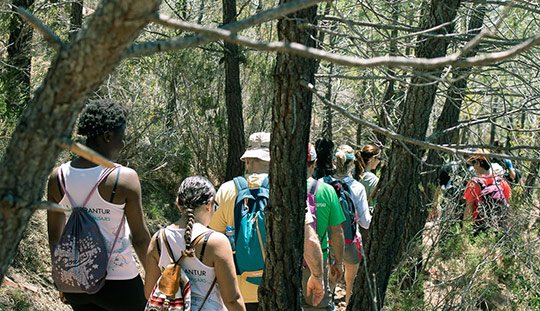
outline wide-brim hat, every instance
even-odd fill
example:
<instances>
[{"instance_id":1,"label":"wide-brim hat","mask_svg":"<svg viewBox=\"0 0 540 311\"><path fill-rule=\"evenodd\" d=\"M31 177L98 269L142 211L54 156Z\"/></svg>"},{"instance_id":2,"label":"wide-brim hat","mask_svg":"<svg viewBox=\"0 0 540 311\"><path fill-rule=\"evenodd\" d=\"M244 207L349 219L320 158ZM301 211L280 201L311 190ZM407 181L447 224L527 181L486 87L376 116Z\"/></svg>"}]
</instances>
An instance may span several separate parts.
<instances>
[{"instance_id":1,"label":"wide-brim hat","mask_svg":"<svg viewBox=\"0 0 540 311\"><path fill-rule=\"evenodd\" d=\"M264 132L258 132L250 135L248 143L248 147L244 154L239 158L243 161L247 158L256 158L265 161L270 162L270 133Z\"/></svg>"}]
</instances>

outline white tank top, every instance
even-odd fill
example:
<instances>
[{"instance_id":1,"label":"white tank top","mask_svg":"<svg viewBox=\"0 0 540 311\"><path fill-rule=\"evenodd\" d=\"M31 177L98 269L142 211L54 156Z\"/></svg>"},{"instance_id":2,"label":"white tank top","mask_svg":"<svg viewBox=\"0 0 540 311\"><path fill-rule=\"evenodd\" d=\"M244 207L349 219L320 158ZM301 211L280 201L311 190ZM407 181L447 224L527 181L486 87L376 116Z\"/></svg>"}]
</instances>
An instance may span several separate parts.
<instances>
[{"instance_id":1,"label":"white tank top","mask_svg":"<svg viewBox=\"0 0 540 311\"><path fill-rule=\"evenodd\" d=\"M91 196L86 206L86 210L96 221L104 238L108 254L110 254L118 228L120 228L120 223L123 218L125 204L114 204L109 202L102 198L97 188ZM125 280L135 278L139 273L132 252L132 247L129 237L129 227L125 221L117 240L116 244L109 262L106 279L113 280ZM65 182L66 191L68 192L75 204L82 205L92 188L98 181L105 168L101 166L89 168L73 168L70 161L60 166ZM72 207L71 203L66 194L64 195L58 204L62 206ZM71 213L66 213L68 218Z\"/></svg>"},{"instance_id":2,"label":"white tank top","mask_svg":"<svg viewBox=\"0 0 540 311\"><path fill-rule=\"evenodd\" d=\"M199 310L200 306L207 294L215 277L215 272L214 268L206 265L200 261L197 256L185 258L181 264L182 269L186 274L190 280L192 305L192 310ZM175 259L178 259L181 255L182 250L186 248L184 237L185 229L179 229L169 226L165 228L165 235L170 246ZM227 310L223 302L219 289L219 285L217 282L203 306L202 310L209 311L225 311ZM166 249L165 242L161 240L160 251L161 249L159 264L160 270L163 271L167 265L172 264ZM201 234L210 230L201 224L195 223L192 229L192 241ZM201 244L204 242L204 238L198 243Z\"/></svg>"}]
</instances>

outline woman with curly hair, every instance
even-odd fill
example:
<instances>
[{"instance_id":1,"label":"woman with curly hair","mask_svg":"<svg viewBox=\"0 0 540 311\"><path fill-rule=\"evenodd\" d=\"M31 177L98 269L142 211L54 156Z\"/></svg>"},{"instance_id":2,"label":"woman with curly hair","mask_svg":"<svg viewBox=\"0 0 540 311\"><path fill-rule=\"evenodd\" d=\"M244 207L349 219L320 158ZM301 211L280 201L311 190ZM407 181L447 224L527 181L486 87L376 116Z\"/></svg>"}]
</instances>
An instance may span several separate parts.
<instances>
[{"instance_id":1,"label":"woman with curly hair","mask_svg":"<svg viewBox=\"0 0 540 311\"><path fill-rule=\"evenodd\" d=\"M61 165L52 172L48 184L48 201L73 208L79 206L84 208L96 222L104 239L109 260L106 268L107 272L104 286L95 294L79 293L62 293L64 297L74 310L143 310L146 302L143 285L132 251L134 249L143 267L146 266L146 251L151 237L143 218L140 182L137 173L132 169L117 164L112 172L82 157L78 157ZM95 100L88 103L79 117L78 133L86 138L86 145L112 161L116 160L124 145L127 116L127 111L123 106L111 100ZM47 211L47 219L50 248L52 253L62 234L67 218L66 213L57 211ZM129 299L119 299L119 297L129 297Z\"/></svg>"},{"instance_id":2,"label":"woman with curly hair","mask_svg":"<svg viewBox=\"0 0 540 311\"><path fill-rule=\"evenodd\" d=\"M147 254L147 266L145 281L145 295L149 297L161 273L171 262L165 242L169 244L173 257L177 260L183 253L186 257L181 263L181 267L190 280L191 288L191 310L237 310L244 311L245 309L237 281L231 246L226 236L207 228L214 213L216 205L214 204L215 188L207 179L201 176L193 176L185 179L179 187L176 204L182 215L178 221L157 232L151 240ZM192 244L196 239L202 241L193 247Z\"/></svg>"}]
</instances>

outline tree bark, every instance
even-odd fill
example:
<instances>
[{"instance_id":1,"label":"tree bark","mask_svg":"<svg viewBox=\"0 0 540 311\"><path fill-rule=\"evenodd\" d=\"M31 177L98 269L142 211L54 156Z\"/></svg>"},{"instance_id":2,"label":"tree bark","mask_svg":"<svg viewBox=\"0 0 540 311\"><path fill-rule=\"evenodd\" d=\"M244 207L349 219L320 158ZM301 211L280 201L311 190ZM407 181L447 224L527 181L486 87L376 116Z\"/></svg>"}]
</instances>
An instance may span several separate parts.
<instances>
[{"instance_id":1,"label":"tree bark","mask_svg":"<svg viewBox=\"0 0 540 311\"><path fill-rule=\"evenodd\" d=\"M389 129L389 124L388 120L389 116L388 112L393 110L395 105L394 99L395 97L395 79L392 77L395 76L395 72L392 68L387 70L389 78L386 82L386 86L383 97L383 101L381 107L378 118L379 120L379 125L383 128ZM395 28L391 33L391 38L395 40L390 40L389 47L389 55L394 57L397 53L397 41L394 39L398 37L398 32ZM397 24L399 19L399 2L396 0L390 2L392 13L393 22ZM386 136L376 132L377 142L382 146L386 145Z\"/></svg>"},{"instance_id":2,"label":"tree bark","mask_svg":"<svg viewBox=\"0 0 540 311\"><path fill-rule=\"evenodd\" d=\"M456 126L459 120L462 104L466 95L468 81L468 77L471 72L471 68L457 68L452 71L452 77L454 82L450 84L443 109L437 121L435 134L449 128ZM479 4L471 10L472 14L468 27L468 31L473 35L478 34L483 24L484 17L486 12L486 6ZM433 190L437 184L438 171L435 169L433 174L427 174L424 184L424 188L428 193L425 204L430 204L434 194ZM441 134L433 140L433 143L441 145L451 143L455 144L459 143L459 131L455 131ZM437 168L443 165L445 159L440 156L438 151L430 150L426 162L434 166L430 166L429 170L433 167ZM472 50L468 56L475 56L478 51L477 47Z\"/></svg>"},{"instance_id":3,"label":"tree bark","mask_svg":"<svg viewBox=\"0 0 540 311\"><path fill-rule=\"evenodd\" d=\"M6 62L10 65L5 67L3 91L6 97L6 114L9 119L17 119L20 115L30 97L31 54L30 52L33 30L29 25L26 25L17 13L12 13L9 22L9 33ZM20 6L30 11L35 0L14 0L12 3L14 9Z\"/></svg>"},{"instance_id":4,"label":"tree bark","mask_svg":"<svg viewBox=\"0 0 540 311\"><path fill-rule=\"evenodd\" d=\"M307 59L294 55L278 53L274 71L275 81L275 92L273 101L270 176L270 203L265 213L267 238L265 270L262 283L259 289L259 310L265 311L286 310L300 310L302 302L301 287L301 270L303 247L303 228L305 211L307 150L312 106L312 94L300 85L301 81L313 83L317 64L315 60ZM278 40L293 42L299 42L311 47L315 46L313 30L299 30L298 23L316 23L315 18L318 8L315 6L278 21ZM280 4L287 2L287 0L281 0Z\"/></svg>"},{"instance_id":5,"label":"tree bark","mask_svg":"<svg viewBox=\"0 0 540 311\"><path fill-rule=\"evenodd\" d=\"M70 19L70 39L72 39L76 36L77 32L81 29L82 25L83 15L83 0L78 0L73 2L71 6Z\"/></svg>"},{"instance_id":6,"label":"tree bark","mask_svg":"<svg viewBox=\"0 0 540 311\"><path fill-rule=\"evenodd\" d=\"M245 150L245 143L244 122L242 113L243 109L242 96L242 91L240 81L240 57L238 45L224 42L224 59L226 75L225 76L225 100L227 109L228 125L228 150L225 180L230 180L244 173L244 163L239 159ZM223 23L226 24L236 21L236 0L223 0Z\"/></svg>"},{"instance_id":7,"label":"tree bark","mask_svg":"<svg viewBox=\"0 0 540 311\"><path fill-rule=\"evenodd\" d=\"M376 303L378 310L382 308L389 279L395 264L402 254L406 246L423 226L427 215L418 185L421 179L419 174L421 162L417 160L422 157L423 150L414 145L405 145L397 141L392 143L388 166L381 177L382 185L377 195L378 205L369 232L369 238L365 246L368 270L367 274L360 269L356 279L348 310L373 310L373 298L369 290L371 285L377 294ZM427 81L420 74L411 79L411 83L408 89L404 105L403 116L398 127L398 134L422 140L425 138L431 112L438 84L429 84L425 85ZM447 1L439 0L430 1L429 9L422 17L421 28L426 29L454 20L460 1L456 0ZM416 50L416 56L431 58L445 55L448 43L447 39L431 37L426 38L421 37ZM444 34L451 33L454 25L450 24L434 32L438 34ZM433 76L440 76L441 71L427 72ZM375 273L374 283L370 283L373 277Z\"/></svg>"},{"instance_id":8,"label":"tree bark","mask_svg":"<svg viewBox=\"0 0 540 311\"><path fill-rule=\"evenodd\" d=\"M86 28L82 30L79 36L68 45L61 47L52 63L45 79L28 106L24 111L2 159L0 167L0 235L0 280L2 279L13 257L29 218L41 200L47 177L54 166L57 158L62 149L58 144L61 139L71 136L76 117L84 105L84 101L90 92L94 91L121 60L121 56L148 22L151 15L156 13L160 3L160 0L104 0L93 15Z\"/></svg>"}]
</instances>

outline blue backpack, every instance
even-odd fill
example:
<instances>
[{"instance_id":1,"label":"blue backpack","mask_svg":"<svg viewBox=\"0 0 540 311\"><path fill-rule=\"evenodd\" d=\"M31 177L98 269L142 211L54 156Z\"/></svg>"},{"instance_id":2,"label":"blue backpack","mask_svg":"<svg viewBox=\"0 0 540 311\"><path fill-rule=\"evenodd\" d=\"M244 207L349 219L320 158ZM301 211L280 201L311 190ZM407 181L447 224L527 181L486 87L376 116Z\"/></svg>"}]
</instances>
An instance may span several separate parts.
<instances>
[{"instance_id":1,"label":"blue backpack","mask_svg":"<svg viewBox=\"0 0 540 311\"><path fill-rule=\"evenodd\" d=\"M347 183L342 181L338 180L331 176L325 176L323 179L324 182L331 185L334 189L339 199L339 201L346 219L342 224L344 234L345 244L352 244L356 237L356 233L357 229L356 224L356 215L355 206L352 197L351 190Z\"/></svg>"},{"instance_id":2,"label":"blue backpack","mask_svg":"<svg viewBox=\"0 0 540 311\"><path fill-rule=\"evenodd\" d=\"M264 210L268 203L269 195L269 186L268 177L265 178L261 186L256 188L249 188L246 179L240 176L233 179L238 192L235 203L234 215L235 225L235 251L234 258L237 275L243 277L250 283L260 285L264 268L265 254L265 242L266 240Z\"/></svg>"}]
</instances>

